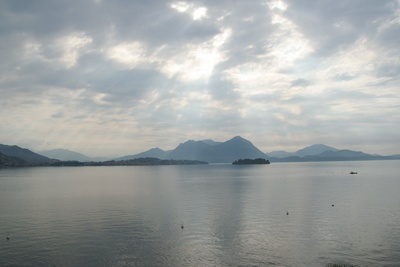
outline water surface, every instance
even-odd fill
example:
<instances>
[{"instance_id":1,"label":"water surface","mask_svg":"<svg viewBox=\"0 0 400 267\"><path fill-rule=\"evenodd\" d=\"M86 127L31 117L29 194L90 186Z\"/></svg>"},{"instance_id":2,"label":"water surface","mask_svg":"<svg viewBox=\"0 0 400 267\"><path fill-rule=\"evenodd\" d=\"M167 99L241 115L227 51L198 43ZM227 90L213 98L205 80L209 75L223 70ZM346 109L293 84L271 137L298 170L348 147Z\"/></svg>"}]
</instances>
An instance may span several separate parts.
<instances>
[{"instance_id":1,"label":"water surface","mask_svg":"<svg viewBox=\"0 0 400 267\"><path fill-rule=\"evenodd\" d=\"M344 263L359 266L400 266L400 161L365 161L359 162L294 163L274 163L270 165L250 166L217 165L185 166L76 167L0 169L0 234L4 235L0 243L0 266L324 266L328 263ZM350 175L349 171L357 171L358 175ZM8 233L11 240L5 240Z\"/></svg>"}]
</instances>

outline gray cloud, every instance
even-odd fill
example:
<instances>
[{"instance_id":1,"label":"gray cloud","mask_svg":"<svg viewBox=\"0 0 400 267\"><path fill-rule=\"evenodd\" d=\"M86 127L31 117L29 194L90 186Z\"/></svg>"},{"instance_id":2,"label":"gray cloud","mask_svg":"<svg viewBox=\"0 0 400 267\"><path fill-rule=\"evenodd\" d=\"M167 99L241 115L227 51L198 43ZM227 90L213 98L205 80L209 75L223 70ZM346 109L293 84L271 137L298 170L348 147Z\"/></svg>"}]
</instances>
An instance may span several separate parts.
<instances>
[{"instance_id":1,"label":"gray cloud","mask_svg":"<svg viewBox=\"0 0 400 267\"><path fill-rule=\"evenodd\" d=\"M312 84L311 81L301 78L300 78L293 80L291 83L291 87L306 87Z\"/></svg>"},{"instance_id":2,"label":"gray cloud","mask_svg":"<svg viewBox=\"0 0 400 267\"><path fill-rule=\"evenodd\" d=\"M398 118L399 50L398 0L329 1L316 2L308 0L256 1L198 1L180 2L180 9L173 5L175 1L73 1L62 2L46 0L30 1L13 0L0 2L0 91L2 95L0 117L7 130L0 129L1 142L31 145L38 149L51 149L50 145L75 150L89 154L101 151L101 145L107 139L103 154L130 154L148 149L150 144L170 149L180 141L211 138L222 140L241 134L258 144L266 151L282 149L286 146L304 146L317 142L340 146L363 141L374 142L384 136L395 136L400 129L396 122ZM376 153L389 153L400 149L399 141L389 137L391 143ZM307 90L296 90L291 87L307 87ZM201 12L203 17L194 17L195 12Z\"/></svg>"},{"instance_id":3,"label":"gray cloud","mask_svg":"<svg viewBox=\"0 0 400 267\"><path fill-rule=\"evenodd\" d=\"M333 78L332 76L332 80L337 81L347 81L351 80L355 78L355 75L347 73L339 73L341 74L336 74Z\"/></svg>"},{"instance_id":4,"label":"gray cloud","mask_svg":"<svg viewBox=\"0 0 400 267\"><path fill-rule=\"evenodd\" d=\"M372 0L365 1L359 0L343 3L339 3L333 0L325 1L320 3L310 0L299 1L293 0L289 0L286 15L300 27L302 33L312 40L316 47L316 53L321 56L336 52L339 49L345 49L360 37L371 37L376 36L380 23L385 19L389 17L395 16L396 11L399 7L399 3L395 0L376 1Z\"/></svg>"}]
</instances>

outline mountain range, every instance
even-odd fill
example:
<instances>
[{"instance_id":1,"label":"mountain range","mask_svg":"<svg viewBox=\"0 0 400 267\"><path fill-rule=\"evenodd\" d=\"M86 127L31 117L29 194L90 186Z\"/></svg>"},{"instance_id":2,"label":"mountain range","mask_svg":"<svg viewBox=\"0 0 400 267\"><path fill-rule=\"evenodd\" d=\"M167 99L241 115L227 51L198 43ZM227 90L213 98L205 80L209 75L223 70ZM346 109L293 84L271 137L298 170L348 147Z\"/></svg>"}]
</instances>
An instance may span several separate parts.
<instances>
[{"instance_id":1,"label":"mountain range","mask_svg":"<svg viewBox=\"0 0 400 267\"><path fill-rule=\"evenodd\" d=\"M339 150L333 147L321 144L315 144L310 146L309 146L299 150L295 152L277 151L267 152L266 154L271 157L280 158L290 157L297 156L297 157L310 156L317 155L326 151L332 151L334 152Z\"/></svg>"},{"instance_id":2,"label":"mountain range","mask_svg":"<svg viewBox=\"0 0 400 267\"><path fill-rule=\"evenodd\" d=\"M65 161L71 161L73 160L83 162L88 162L93 160L89 157L83 154L76 152L64 149L52 149L54 150L37 151L37 153L46 157L60 160Z\"/></svg>"},{"instance_id":3,"label":"mountain range","mask_svg":"<svg viewBox=\"0 0 400 267\"><path fill-rule=\"evenodd\" d=\"M387 156L373 155L361 152L344 149L340 150L333 147L321 144L316 144L306 147L295 152L275 151L264 153L249 141L239 136L237 136L225 142L218 142L210 139L198 141L192 140L187 141L178 145L175 149L166 151L159 148L155 148L136 154L115 158L114 161L124 161L142 158L156 158L164 160L182 160L205 161L211 163L231 163L236 160L241 159L251 159L262 158L267 159L271 162L297 162L320 161L372 160L381 160L400 159L400 155ZM36 153L28 149L15 146L4 145L0 144L0 166L21 166L44 165L53 163L59 161L77 161L81 162L96 161L102 161L106 159L96 159L90 158L80 153L63 149L59 149L43 151Z\"/></svg>"},{"instance_id":4,"label":"mountain range","mask_svg":"<svg viewBox=\"0 0 400 267\"><path fill-rule=\"evenodd\" d=\"M210 163L231 163L235 160L249 158L253 159L258 158L267 158L266 154L253 145L251 142L239 136L237 136L225 142L217 142L210 140L196 141L190 140L180 144L174 149L169 151L164 151L158 148L151 149L147 151L138 154L125 156L115 160L126 160L141 157L156 157L163 159L184 160L182 159L191 160L206 161Z\"/></svg>"},{"instance_id":5,"label":"mountain range","mask_svg":"<svg viewBox=\"0 0 400 267\"><path fill-rule=\"evenodd\" d=\"M388 156L373 155L361 152L344 149L340 150L336 148L322 144L316 144L306 147L295 152L275 151L264 153L256 147L249 141L239 136L237 136L225 142L217 142L210 139L199 141L190 140L180 144L174 150L165 151L159 148L154 148L138 154L123 156L115 160L124 160L133 159L141 157L157 157L161 159L185 159L206 161L210 163L230 163L235 160L248 158L252 159L259 158L263 158L267 159L271 162L295 162L318 161L364 160L375 160L400 159L400 155Z\"/></svg>"}]
</instances>

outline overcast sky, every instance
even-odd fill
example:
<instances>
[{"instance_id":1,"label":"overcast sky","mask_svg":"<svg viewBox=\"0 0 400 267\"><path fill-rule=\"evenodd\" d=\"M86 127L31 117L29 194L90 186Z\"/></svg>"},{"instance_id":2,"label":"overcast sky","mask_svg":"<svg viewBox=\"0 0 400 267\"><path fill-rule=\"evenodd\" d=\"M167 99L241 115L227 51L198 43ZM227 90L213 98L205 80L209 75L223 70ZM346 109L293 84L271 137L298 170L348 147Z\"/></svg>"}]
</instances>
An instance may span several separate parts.
<instances>
[{"instance_id":1,"label":"overcast sky","mask_svg":"<svg viewBox=\"0 0 400 267\"><path fill-rule=\"evenodd\" d=\"M59 148L74 150L90 156L119 156L138 153L157 146L167 151L190 139L224 141L239 135L251 141L264 152L276 150L294 151L315 143L385 155L400 153L400 0L211 0L189 1L145 0L71 0L65 1L43 0L2 0L0 6L0 143L25 147L37 150Z\"/></svg>"}]
</instances>

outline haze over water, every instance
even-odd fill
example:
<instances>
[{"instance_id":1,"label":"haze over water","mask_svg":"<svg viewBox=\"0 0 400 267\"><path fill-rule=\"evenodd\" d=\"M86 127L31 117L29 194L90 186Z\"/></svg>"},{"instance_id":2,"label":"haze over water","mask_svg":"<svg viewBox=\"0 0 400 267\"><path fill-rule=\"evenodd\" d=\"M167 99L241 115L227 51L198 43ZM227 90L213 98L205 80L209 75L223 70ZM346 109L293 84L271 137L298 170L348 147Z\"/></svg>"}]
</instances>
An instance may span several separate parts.
<instances>
[{"instance_id":1,"label":"haze over water","mask_svg":"<svg viewBox=\"0 0 400 267\"><path fill-rule=\"evenodd\" d=\"M324 266L328 263L343 263L359 266L400 266L400 193L400 161L361 161L355 162L285 163L257 166L209 165L203 166L102 167L0 169L0 232L3 236L0 242L0 266ZM349 171L357 171L358 175L350 175ZM8 233L11 240L5 240Z\"/></svg>"}]
</instances>

